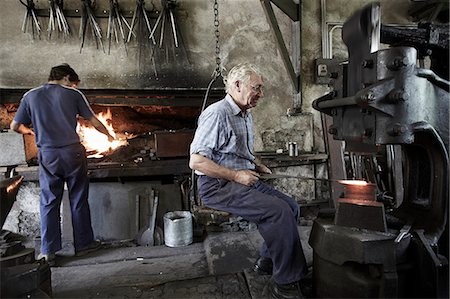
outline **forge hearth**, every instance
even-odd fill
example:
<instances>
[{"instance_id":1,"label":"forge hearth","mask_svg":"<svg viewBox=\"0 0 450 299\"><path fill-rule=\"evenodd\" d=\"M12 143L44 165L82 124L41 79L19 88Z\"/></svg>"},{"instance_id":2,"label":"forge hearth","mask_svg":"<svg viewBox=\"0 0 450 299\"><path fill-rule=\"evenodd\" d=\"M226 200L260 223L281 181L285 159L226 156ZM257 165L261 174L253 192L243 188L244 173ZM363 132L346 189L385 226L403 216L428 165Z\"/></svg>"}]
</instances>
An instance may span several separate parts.
<instances>
[{"instance_id":1,"label":"forge hearth","mask_svg":"<svg viewBox=\"0 0 450 299\"><path fill-rule=\"evenodd\" d=\"M107 162L140 163L162 159L187 157L189 153L189 146L193 138L194 130L186 129L181 130L157 131L145 133L135 137L128 139L128 145L122 146L110 152L104 153L104 157L100 158L94 158L88 159L89 163Z\"/></svg>"},{"instance_id":2,"label":"forge hearth","mask_svg":"<svg viewBox=\"0 0 450 299\"><path fill-rule=\"evenodd\" d=\"M110 106L92 105L91 107L96 114L103 113L109 110L111 112L112 118L111 124L117 134L126 135L140 135L155 131L166 130L170 130L193 129L195 126L195 120L199 113L199 107L177 107L155 106ZM83 121L79 123L85 124L86 122Z\"/></svg>"},{"instance_id":3,"label":"forge hearth","mask_svg":"<svg viewBox=\"0 0 450 299\"><path fill-rule=\"evenodd\" d=\"M112 117L108 122L112 127L118 139L128 141L127 145L103 153L103 157L88 158L89 173L91 178L102 179L122 177L163 176L173 176L189 174L190 170L188 166L188 151L206 90L200 89L152 90L85 90L81 89L88 99L95 114L110 112ZM27 90L23 89L0 89L0 131L7 131L20 103L20 99ZM26 157L26 165L0 165L5 167L5 172L10 167L25 177L25 180L37 180L37 149L34 143L28 140L25 145ZM224 94L223 90L211 90L207 105L222 98ZM88 124L80 120L80 124Z\"/></svg>"}]
</instances>

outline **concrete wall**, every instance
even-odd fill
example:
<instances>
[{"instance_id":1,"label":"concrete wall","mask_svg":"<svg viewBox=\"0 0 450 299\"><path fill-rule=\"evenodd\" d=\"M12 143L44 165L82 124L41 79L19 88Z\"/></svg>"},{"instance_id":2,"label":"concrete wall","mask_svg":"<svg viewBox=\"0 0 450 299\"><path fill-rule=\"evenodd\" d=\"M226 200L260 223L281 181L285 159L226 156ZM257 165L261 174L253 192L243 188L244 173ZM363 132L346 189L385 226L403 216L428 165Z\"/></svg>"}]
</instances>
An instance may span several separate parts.
<instances>
[{"instance_id":1,"label":"concrete wall","mask_svg":"<svg viewBox=\"0 0 450 299\"><path fill-rule=\"evenodd\" d=\"M17 0L5 0L1 2L0 19L0 64L0 88L30 88L45 82L51 66L64 62L71 64L78 72L82 80L80 88L117 88L121 89L134 88L144 89L206 87L215 66L215 41L213 21L213 1L195 0L180 0L177 15L186 50L186 54L177 56L176 60L156 56L156 77L152 63L139 56L140 52L145 55L149 49L139 49L137 42L132 39L125 52L124 44L112 44L109 56L96 48L93 38L88 33L85 45L80 54L79 26L80 18L68 18L72 31L72 37L65 41L54 36L49 40L46 34L48 18L43 17L39 18L43 29L40 39L32 39L30 33L21 33L21 23L25 9ZM286 110L292 106L294 91L275 44L275 40L264 14L260 1L256 0L235 1L231 0L218 0L219 7L221 58L225 70L240 62L249 61L260 66L266 80L265 98L254 112L257 137L255 150L273 150L282 146L286 140L280 137L285 132L292 131L292 125L284 129ZM308 113L315 113L311 107L311 102L326 92L326 87L314 85L314 58L321 58L321 26L320 1L302 1L302 68L303 102L302 109L305 114L298 117L292 122L298 123L297 130L311 129L308 119ZM355 10L368 2L360 0L344 1L326 1L327 21L342 22ZM407 21L399 12L406 13L409 0L389 1L381 1L383 22L400 23ZM288 48L292 48L292 21L274 6L278 21ZM320 144L312 144L312 134L305 133L310 140L300 141L303 150L322 149ZM120 0L122 11L130 11L134 9L135 0ZM345 50L339 41L334 41L336 57L345 57ZM146 1L146 9L157 11L161 9L159 1ZM81 1L64 1L66 9L80 9ZM35 0L36 8L48 8L48 0ZM108 9L108 1L97 1L99 12ZM98 18L99 23L106 36L107 18ZM322 129L318 125L315 134ZM273 139L268 142L266 135ZM336 29L336 37L341 34ZM105 49L108 43L104 38ZM316 126L318 117L315 115Z\"/></svg>"},{"instance_id":2,"label":"concrete wall","mask_svg":"<svg viewBox=\"0 0 450 299\"><path fill-rule=\"evenodd\" d=\"M132 88L145 89L206 87L215 66L215 41L213 21L213 1L197 0L179 0L178 17L187 55L177 49L177 61L169 55L167 61L162 52L157 52L155 67L148 58L149 47L141 49L134 40L127 46L113 44L109 55L97 49L90 34L81 53L78 36L79 18L68 18L73 32L71 38L65 41L56 38L48 40L45 32L48 18L40 18L44 29L41 39L32 39L30 35L21 32L21 23L25 9L17 0L2 0L0 6L0 88L30 88L45 82L51 66L64 62L71 64L78 72L82 80L80 88ZM254 111L257 151L270 151L284 147L286 141L298 141L300 151L324 151L320 114L311 108L312 101L326 93L329 87L314 84L314 59L322 57L321 44L321 2L326 4L326 22L342 22L356 10L369 2L364 0L302 0L301 57L293 57L294 61L301 59L302 100L301 113L290 117L285 116L287 109L293 107L294 90L275 43L275 39L266 19L259 0L218 0L219 7L221 59L224 67L228 69L240 62L251 62L260 66L265 78L265 97ZM404 23L409 21L406 16L409 0L388 1L382 1L382 23ZM280 180L276 185L283 191L308 201L315 200L314 185ZM277 8L273 7L288 48L292 50L292 21ZM323 166L315 170L310 166L276 170L283 173L289 171L306 176L326 172ZM340 41L340 31L336 29L333 50L336 57L344 59L346 50ZM134 10L134 0L120 0L122 10ZM64 1L66 9L80 9L80 1ZM158 0L146 0L146 9L160 9ZM47 8L47 0L35 0L37 8ZM100 11L107 8L108 1L97 1ZM99 22L105 32L107 19L102 17ZM30 188L34 194L36 186L24 186L24 191ZM24 213L28 206L19 203ZM36 206L38 202L35 196L32 200ZM21 231L20 225L15 225L16 230Z\"/></svg>"}]
</instances>

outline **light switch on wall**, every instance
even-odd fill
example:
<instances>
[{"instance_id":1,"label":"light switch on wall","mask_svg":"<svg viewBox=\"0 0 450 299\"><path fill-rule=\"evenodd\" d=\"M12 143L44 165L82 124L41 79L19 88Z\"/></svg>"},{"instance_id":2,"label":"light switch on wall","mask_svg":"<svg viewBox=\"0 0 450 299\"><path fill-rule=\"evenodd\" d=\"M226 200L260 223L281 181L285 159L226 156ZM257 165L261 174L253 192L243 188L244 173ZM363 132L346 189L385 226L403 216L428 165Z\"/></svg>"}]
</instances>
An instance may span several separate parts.
<instances>
[{"instance_id":1,"label":"light switch on wall","mask_svg":"<svg viewBox=\"0 0 450 299\"><path fill-rule=\"evenodd\" d=\"M320 77L324 77L328 75L328 69L326 64L318 64L317 69L317 76Z\"/></svg>"}]
</instances>

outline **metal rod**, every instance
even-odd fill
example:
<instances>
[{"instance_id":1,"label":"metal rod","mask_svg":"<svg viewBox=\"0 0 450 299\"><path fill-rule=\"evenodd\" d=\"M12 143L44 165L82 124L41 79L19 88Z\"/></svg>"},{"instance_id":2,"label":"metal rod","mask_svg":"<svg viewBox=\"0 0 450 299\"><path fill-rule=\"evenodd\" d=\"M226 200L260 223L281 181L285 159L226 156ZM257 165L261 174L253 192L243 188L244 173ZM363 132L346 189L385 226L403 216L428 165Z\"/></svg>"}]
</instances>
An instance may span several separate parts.
<instances>
[{"instance_id":1,"label":"metal rod","mask_svg":"<svg viewBox=\"0 0 450 299\"><path fill-rule=\"evenodd\" d=\"M162 48L164 34L165 22L166 18L166 14L164 12L163 21L162 19L161 29L160 40L159 47Z\"/></svg>"},{"instance_id":2,"label":"metal rod","mask_svg":"<svg viewBox=\"0 0 450 299\"><path fill-rule=\"evenodd\" d=\"M144 16L145 22L146 22L147 28L149 32L152 32L152 29L145 9L142 5L141 9L142 7L142 12ZM156 44L155 39L152 37L151 39L154 45Z\"/></svg>"},{"instance_id":3,"label":"metal rod","mask_svg":"<svg viewBox=\"0 0 450 299\"><path fill-rule=\"evenodd\" d=\"M329 179L321 178L315 178L299 176L286 174L269 174L263 173L261 174L260 175L260 179L264 180L273 179L289 178L302 180L306 180L323 181L338 182L342 180Z\"/></svg>"},{"instance_id":4,"label":"metal rod","mask_svg":"<svg viewBox=\"0 0 450 299\"><path fill-rule=\"evenodd\" d=\"M135 24L136 16L138 8L137 6L136 6L132 19L131 24L127 27L129 27L129 33L128 37L127 42L130 42L131 36L131 35L133 32L133 28Z\"/></svg>"},{"instance_id":5,"label":"metal rod","mask_svg":"<svg viewBox=\"0 0 450 299\"><path fill-rule=\"evenodd\" d=\"M179 47L178 46L177 31L176 30L174 16L172 10L169 10L171 22L172 28L174 39L175 47Z\"/></svg>"},{"instance_id":6,"label":"metal rod","mask_svg":"<svg viewBox=\"0 0 450 299\"><path fill-rule=\"evenodd\" d=\"M155 32L162 17L162 13L163 14L162 12L158 17L154 27L150 34L149 38L153 38Z\"/></svg>"}]
</instances>

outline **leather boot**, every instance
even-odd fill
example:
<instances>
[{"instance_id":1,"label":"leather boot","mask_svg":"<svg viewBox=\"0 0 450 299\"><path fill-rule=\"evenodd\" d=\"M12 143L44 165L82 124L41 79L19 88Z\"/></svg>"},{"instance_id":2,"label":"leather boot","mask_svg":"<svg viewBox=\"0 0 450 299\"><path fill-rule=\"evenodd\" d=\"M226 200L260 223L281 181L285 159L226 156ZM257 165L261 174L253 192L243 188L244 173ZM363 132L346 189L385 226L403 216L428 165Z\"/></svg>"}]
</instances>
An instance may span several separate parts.
<instances>
[{"instance_id":1,"label":"leather boot","mask_svg":"<svg viewBox=\"0 0 450 299\"><path fill-rule=\"evenodd\" d=\"M263 257L259 257L256 261L253 268L253 271L261 275L272 275L273 264L271 259L269 258Z\"/></svg>"},{"instance_id":2,"label":"leather boot","mask_svg":"<svg viewBox=\"0 0 450 299\"><path fill-rule=\"evenodd\" d=\"M272 288L272 290L271 294L273 299L301 299L305 298L301 291L299 282L296 282L288 284L278 284L274 282Z\"/></svg>"}]
</instances>

